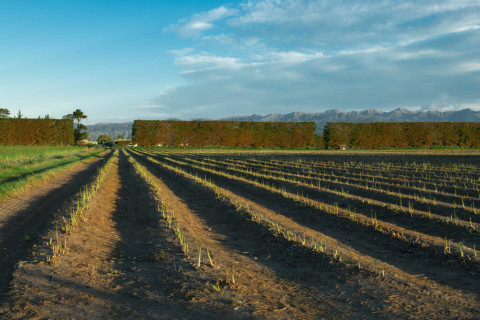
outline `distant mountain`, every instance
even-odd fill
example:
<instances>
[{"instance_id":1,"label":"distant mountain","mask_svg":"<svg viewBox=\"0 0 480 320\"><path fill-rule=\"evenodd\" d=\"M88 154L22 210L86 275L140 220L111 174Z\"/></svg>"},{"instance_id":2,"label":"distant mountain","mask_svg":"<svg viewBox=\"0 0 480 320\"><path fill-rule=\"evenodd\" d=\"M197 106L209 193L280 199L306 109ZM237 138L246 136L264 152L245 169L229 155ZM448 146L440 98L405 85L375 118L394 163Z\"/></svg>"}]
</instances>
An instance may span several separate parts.
<instances>
[{"instance_id":1,"label":"distant mountain","mask_svg":"<svg viewBox=\"0 0 480 320\"><path fill-rule=\"evenodd\" d=\"M243 116L232 116L221 120L242 121L260 121L277 122L281 121L290 122L300 122L304 121L311 122L315 122L317 126L317 134L322 134L323 128L327 122L352 122L356 123L369 122L480 122L480 111L474 111L470 109L465 109L457 111L447 111L443 112L437 111L411 111L403 108L399 108L389 112L385 112L374 109L370 109L361 111L355 111L345 112L335 109L322 112L314 113L297 112L285 114L270 114L263 116L258 114Z\"/></svg>"},{"instance_id":2,"label":"distant mountain","mask_svg":"<svg viewBox=\"0 0 480 320\"><path fill-rule=\"evenodd\" d=\"M465 109L457 111L412 111L401 108L389 112L385 112L374 109L359 111L344 112L337 109L314 113L297 112L285 114L276 114L260 115L256 114L243 116L234 116L222 119L220 120L240 121L293 122L315 122L317 126L317 134L322 134L324 125L328 122L480 122L480 111L474 111L470 109ZM118 134L122 134L124 138L131 138L133 121L125 123L100 123L93 125L86 125L90 134L90 140L95 141L102 134L106 134L116 138ZM211 120L206 118L194 120Z\"/></svg>"},{"instance_id":3,"label":"distant mountain","mask_svg":"<svg viewBox=\"0 0 480 320\"><path fill-rule=\"evenodd\" d=\"M127 122L125 123L98 123L94 125L86 125L89 133L89 139L92 141L96 141L100 135L105 134L110 136L115 139L117 138L118 134L122 135L124 139L132 139L132 128L133 122Z\"/></svg>"}]
</instances>

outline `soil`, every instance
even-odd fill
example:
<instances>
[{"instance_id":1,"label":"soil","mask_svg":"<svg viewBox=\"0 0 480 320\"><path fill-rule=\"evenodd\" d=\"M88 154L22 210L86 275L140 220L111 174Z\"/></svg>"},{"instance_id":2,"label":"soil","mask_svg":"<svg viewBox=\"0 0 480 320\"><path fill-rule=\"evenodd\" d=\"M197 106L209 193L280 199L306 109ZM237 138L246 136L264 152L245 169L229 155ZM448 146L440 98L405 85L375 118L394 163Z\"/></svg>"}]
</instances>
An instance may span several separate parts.
<instances>
[{"instance_id":1,"label":"soil","mask_svg":"<svg viewBox=\"0 0 480 320\"><path fill-rule=\"evenodd\" d=\"M385 308L384 318L389 314L395 314L401 318L403 306L422 304L422 311L428 311L430 315L438 313L444 316L450 312L441 306L447 302L451 306L453 302L452 296L462 297L457 302L461 307L466 303L473 311L477 302L478 286L471 280L469 271L461 273L462 269L440 264L429 257L423 257L409 248L402 250L395 241L385 241L366 229L356 230L334 219L322 217L317 220L309 209L298 205L292 201L288 201L265 190L210 174L190 167L189 171L212 180L216 184L237 194L238 199L249 199L252 207L256 207L264 211L269 210L291 218L305 226L304 233L308 233L305 228L311 228L336 238L349 245L367 254L373 254L378 258L389 263L393 263L391 269L395 280L389 279L393 283L387 284L385 279L379 283L377 278L367 277L367 281L357 274L348 276L348 283L353 280L358 281L358 292L362 292L368 288L376 288L369 295L375 297L373 301L380 301L386 296L399 296L402 303L396 305L394 301L390 301L391 305ZM364 301L361 308L350 312L348 318L354 314L359 318L363 311L370 314L367 318L383 313L372 306L367 306ZM210 204L215 201L211 197L190 195L185 197L183 201L197 207L202 200ZM305 281L312 284L318 271L317 267L318 263L307 262L306 271L307 276ZM169 179L167 175L175 175L151 166L148 166L166 182L171 180L169 185L182 179L178 176ZM233 226L234 230L226 239L232 239L238 232L239 222L232 222L230 216L230 221L224 225ZM432 300L432 293L427 288L435 288L441 291L441 295ZM286 272L285 278L289 274L293 275L302 267L298 265ZM457 287L464 287L468 291L454 290L442 283L448 283ZM177 189L177 195L186 194L187 186L183 185ZM344 309L344 305L338 306L338 300L332 299L330 303ZM199 193L200 188L197 184L189 187ZM353 292L345 291L336 294L350 296ZM335 269L332 273L339 277L342 273ZM338 279L331 286L338 287ZM261 248L261 244L256 244L254 248ZM209 219L209 226L213 222ZM339 312L336 317L341 317ZM321 286L325 291L325 285ZM462 313L467 314L464 309ZM250 226L249 231L254 227Z\"/></svg>"},{"instance_id":2,"label":"soil","mask_svg":"<svg viewBox=\"0 0 480 320\"><path fill-rule=\"evenodd\" d=\"M12 273L16 264L25 258L36 244L38 234L44 230L56 212L65 208L66 202L80 190L81 186L87 183L99 165L103 163L105 157L97 157L92 160L80 164L72 169L57 175L32 188L27 188L24 192L19 193L0 203L0 293L6 292L12 277Z\"/></svg>"},{"instance_id":3,"label":"soil","mask_svg":"<svg viewBox=\"0 0 480 320\"><path fill-rule=\"evenodd\" d=\"M479 220L471 211L463 214L461 208L447 208L443 207L439 208L433 207L432 211L429 206L423 206L423 209L428 210L437 216L433 219L429 218L426 211L419 213L419 204L412 200L403 199L405 211L401 211L396 208L391 210L390 206L395 204L395 208L400 203L398 198L393 201L391 197L373 190L363 190L361 189L339 184L333 187L328 183L323 182L322 187L327 186L331 191L319 190L310 186L300 185L296 182L284 181L277 178L265 178L260 179L280 189L284 188L294 194L308 194L309 199L332 203L336 203L343 209L349 208L355 212L367 216L371 215L372 208L379 220L387 222L403 228L413 230L443 239L447 237L457 243L461 242L465 245L471 248L475 247L480 247L480 239L472 235L468 227L471 225L478 227L477 223L467 222ZM235 175L239 175L238 171L224 168L219 168L220 166L211 165L206 167ZM446 222L451 215L453 211L458 217L466 219L455 224ZM256 179L255 175L242 173L242 177L246 177L252 181ZM413 203L414 208L412 214L407 211L409 203ZM341 189L348 195L345 196L335 193Z\"/></svg>"},{"instance_id":4,"label":"soil","mask_svg":"<svg viewBox=\"0 0 480 320\"><path fill-rule=\"evenodd\" d=\"M437 261L418 255L423 251L413 248L411 253L398 255L398 244L386 241L369 231L341 224L336 219L321 217L317 219L310 210L261 189L212 175L207 176L231 194L267 216L277 218L309 235L327 235L342 242L344 246L359 250L366 256L374 252L375 257L387 265L386 277L349 265L290 242L252 221L230 204L218 198L214 192L188 178L148 161L145 156L133 155L151 174L152 180L161 190L163 199L174 212L176 219L191 248L187 256L183 253L173 230L167 227L159 209L159 201L148 185L135 171L126 154L122 152L77 227L65 236L69 252L56 258L54 265L34 260L41 246L30 234L43 233L48 224L40 219L27 220L12 233L18 238L3 250L11 259L6 264L9 281L5 283L0 308L0 318L11 319L391 319L476 319L480 308L478 287L461 272L456 275L449 266L436 265ZM52 205L33 211L53 196L52 203L66 203L75 195L75 187L68 194L61 192L74 184L77 189L87 182L95 170L93 165L74 174L60 186L42 194L24 193L21 202L26 208L8 214L12 217L33 216L33 212L45 212L45 219L61 208ZM20 249L14 245L26 233L30 241ZM204 249L198 266L198 248ZM11 229L1 224L2 232Z\"/></svg>"}]
</instances>

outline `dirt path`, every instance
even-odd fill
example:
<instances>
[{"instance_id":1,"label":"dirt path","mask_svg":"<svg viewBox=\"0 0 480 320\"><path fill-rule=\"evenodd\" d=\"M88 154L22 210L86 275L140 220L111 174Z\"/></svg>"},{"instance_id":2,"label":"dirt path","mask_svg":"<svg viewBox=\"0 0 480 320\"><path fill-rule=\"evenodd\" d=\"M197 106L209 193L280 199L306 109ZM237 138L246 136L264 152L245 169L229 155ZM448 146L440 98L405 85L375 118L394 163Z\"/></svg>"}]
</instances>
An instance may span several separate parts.
<instances>
[{"instance_id":1,"label":"dirt path","mask_svg":"<svg viewBox=\"0 0 480 320\"><path fill-rule=\"evenodd\" d=\"M96 170L103 162L106 157L96 157L93 161L88 161L66 172L57 175L46 182L17 195L16 197L0 202L0 288L1 298L8 288L8 286L15 264L22 260L31 251L37 237L38 233L43 231L47 226L54 213L66 206L69 199L75 195L80 189L85 184L89 181Z\"/></svg>"},{"instance_id":2,"label":"dirt path","mask_svg":"<svg viewBox=\"0 0 480 320\"><path fill-rule=\"evenodd\" d=\"M6 318L19 319L175 319L218 319L218 315L201 304L191 303L187 304L185 297L192 289L203 290L202 284L188 273L196 271L186 263L179 248L175 245L173 232L161 225L156 205L145 185L135 173L125 157L121 156L90 207L85 214L85 218L71 234L67 236L67 242L70 252L57 258L56 266L40 263L26 263L17 267L12 284L9 303L2 311Z\"/></svg>"}]
</instances>

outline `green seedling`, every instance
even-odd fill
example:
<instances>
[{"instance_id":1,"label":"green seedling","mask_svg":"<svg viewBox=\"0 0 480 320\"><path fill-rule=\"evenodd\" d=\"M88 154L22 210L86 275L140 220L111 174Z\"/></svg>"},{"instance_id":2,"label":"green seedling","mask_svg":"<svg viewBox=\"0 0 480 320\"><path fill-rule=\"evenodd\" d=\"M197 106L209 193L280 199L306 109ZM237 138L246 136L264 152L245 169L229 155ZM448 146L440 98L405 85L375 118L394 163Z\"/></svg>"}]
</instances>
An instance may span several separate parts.
<instances>
[{"instance_id":1,"label":"green seedling","mask_svg":"<svg viewBox=\"0 0 480 320\"><path fill-rule=\"evenodd\" d=\"M207 250L207 254L211 267L214 267L214 265L210 255L209 252L208 248L205 250Z\"/></svg>"},{"instance_id":2,"label":"green seedling","mask_svg":"<svg viewBox=\"0 0 480 320\"><path fill-rule=\"evenodd\" d=\"M460 243L458 244L461 256L462 257L464 257L463 246L464 246L462 242L458 242Z\"/></svg>"},{"instance_id":3,"label":"green seedling","mask_svg":"<svg viewBox=\"0 0 480 320\"><path fill-rule=\"evenodd\" d=\"M220 286L218 280L217 283L214 285L212 285L212 289L213 288L215 292L220 293L221 293L221 291Z\"/></svg>"},{"instance_id":4,"label":"green seedling","mask_svg":"<svg viewBox=\"0 0 480 320\"><path fill-rule=\"evenodd\" d=\"M201 247L199 247L198 254L198 259L197 268L200 268L201 264Z\"/></svg>"}]
</instances>

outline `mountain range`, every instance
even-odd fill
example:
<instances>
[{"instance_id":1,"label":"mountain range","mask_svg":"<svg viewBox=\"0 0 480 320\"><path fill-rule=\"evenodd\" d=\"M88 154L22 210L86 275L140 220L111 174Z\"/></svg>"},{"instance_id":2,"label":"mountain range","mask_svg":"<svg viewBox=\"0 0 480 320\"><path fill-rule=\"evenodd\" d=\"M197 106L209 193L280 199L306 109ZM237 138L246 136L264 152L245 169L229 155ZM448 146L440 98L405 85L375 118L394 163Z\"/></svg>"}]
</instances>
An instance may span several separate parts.
<instances>
[{"instance_id":1,"label":"mountain range","mask_svg":"<svg viewBox=\"0 0 480 320\"><path fill-rule=\"evenodd\" d=\"M359 111L352 111L346 112L335 109L315 113L297 112L282 114L278 114L274 113L266 115L261 115L255 114L251 115L227 117L219 120L240 121L290 122L315 122L317 126L317 134L322 135L324 125L328 122L480 122L480 111L476 111L469 109L465 109L457 111L425 111L421 110L417 111L411 111L403 108L399 108L389 112L386 112L374 109L370 109ZM87 125L90 135L90 140L96 140L100 134L106 134L116 138L118 134L122 134L124 138L131 138L131 132L132 122L126 123L101 123L93 125Z\"/></svg>"},{"instance_id":2,"label":"mountain range","mask_svg":"<svg viewBox=\"0 0 480 320\"><path fill-rule=\"evenodd\" d=\"M89 135L89 139L92 141L96 141L100 135L108 135L115 139L118 138L119 133L125 139L132 139L132 130L133 122L126 122L124 123L99 123L92 125L86 125Z\"/></svg>"},{"instance_id":3,"label":"mountain range","mask_svg":"<svg viewBox=\"0 0 480 320\"><path fill-rule=\"evenodd\" d=\"M374 109L370 109L361 111L354 111L346 112L336 109L315 113L296 112L285 114L270 114L263 116L259 115L239 116L227 117L223 120L246 121L262 121L273 122L286 121L299 122L304 121L315 122L317 126L317 134L322 134L323 128L327 122L351 122L355 123L368 122L480 122L480 111L476 111L469 109L465 109L457 111L411 111L403 108L399 108L389 112L385 112Z\"/></svg>"}]
</instances>

